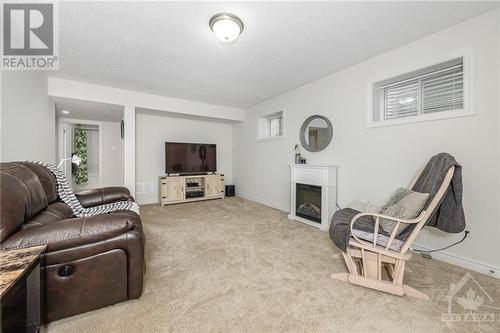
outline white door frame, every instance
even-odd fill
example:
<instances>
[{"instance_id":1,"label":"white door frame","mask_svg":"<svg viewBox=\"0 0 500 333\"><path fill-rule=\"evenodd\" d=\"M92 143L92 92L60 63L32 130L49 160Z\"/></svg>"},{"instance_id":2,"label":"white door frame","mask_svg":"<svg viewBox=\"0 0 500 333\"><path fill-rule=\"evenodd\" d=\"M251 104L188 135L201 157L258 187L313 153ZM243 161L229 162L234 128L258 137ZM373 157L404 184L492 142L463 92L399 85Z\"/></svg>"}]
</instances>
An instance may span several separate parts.
<instances>
[{"instance_id":1,"label":"white door frame","mask_svg":"<svg viewBox=\"0 0 500 333\"><path fill-rule=\"evenodd\" d=\"M98 126L99 134L99 182L98 187L102 187L102 176L103 178L102 171L102 159L103 143L102 122L98 121L85 120L70 118L59 118L58 122L59 138L59 160L63 159L64 145L64 124L73 124L73 125L77 124Z\"/></svg>"},{"instance_id":2,"label":"white door frame","mask_svg":"<svg viewBox=\"0 0 500 333\"><path fill-rule=\"evenodd\" d=\"M67 151L69 145L73 149L73 143L69 144L68 145L68 141L72 141L73 137L73 133L69 133L68 131L74 131L74 125L62 121L61 125L62 129L60 138L60 142L59 146L62 147L61 151L58 161L69 157ZM73 176L71 171L72 165L68 168L67 164L63 162L63 171L70 185L73 184Z\"/></svg>"}]
</instances>

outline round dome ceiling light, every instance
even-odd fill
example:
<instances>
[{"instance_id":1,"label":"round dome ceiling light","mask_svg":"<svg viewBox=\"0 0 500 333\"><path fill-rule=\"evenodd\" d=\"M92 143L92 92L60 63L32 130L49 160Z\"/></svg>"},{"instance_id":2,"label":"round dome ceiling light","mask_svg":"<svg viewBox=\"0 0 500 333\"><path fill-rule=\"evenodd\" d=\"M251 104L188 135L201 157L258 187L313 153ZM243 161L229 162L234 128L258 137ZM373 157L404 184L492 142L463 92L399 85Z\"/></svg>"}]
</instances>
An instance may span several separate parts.
<instances>
[{"instance_id":1,"label":"round dome ceiling light","mask_svg":"<svg viewBox=\"0 0 500 333\"><path fill-rule=\"evenodd\" d=\"M228 43L235 41L239 36L243 30L244 25L241 19L235 15L228 13L220 13L211 17L209 21L209 26L210 28L218 39L223 42Z\"/></svg>"}]
</instances>

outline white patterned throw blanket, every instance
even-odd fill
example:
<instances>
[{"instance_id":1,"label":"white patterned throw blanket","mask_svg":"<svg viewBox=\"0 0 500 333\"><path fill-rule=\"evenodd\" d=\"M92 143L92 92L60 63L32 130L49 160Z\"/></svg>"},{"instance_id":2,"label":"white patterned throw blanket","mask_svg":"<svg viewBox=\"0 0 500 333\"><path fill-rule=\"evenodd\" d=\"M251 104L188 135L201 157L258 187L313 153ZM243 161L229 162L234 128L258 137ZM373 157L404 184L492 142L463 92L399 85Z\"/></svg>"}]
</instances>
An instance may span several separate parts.
<instances>
[{"instance_id":1,"label":"white patterned throw blanket","mask_svg":"<svg viewBox=\"0 0 500 333\"><path fill-rule=\"evenodd\" d=\"M56 178L58 194L62 201L70 207L76 217L87 217L96 215L109 213L120 210L129 210L139 214L139 207L134 201L122 201L86 208L83 207L70 187L67 179L63 172L54 166L40 161L30 161L28 162L40 165L46 168L52 172Z\"/></svg>"}]
</instances>

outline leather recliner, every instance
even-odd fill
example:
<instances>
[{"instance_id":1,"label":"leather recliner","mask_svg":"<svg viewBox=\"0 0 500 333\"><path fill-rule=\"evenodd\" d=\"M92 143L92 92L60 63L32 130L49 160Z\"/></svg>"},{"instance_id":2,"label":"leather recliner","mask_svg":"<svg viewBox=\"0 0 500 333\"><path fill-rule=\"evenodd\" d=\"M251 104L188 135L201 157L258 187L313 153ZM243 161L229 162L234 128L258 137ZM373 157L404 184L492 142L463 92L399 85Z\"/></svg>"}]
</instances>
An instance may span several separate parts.
<instances>
[{"instance_id":1,"label":"leather recliner","mask_svg":"<svg viewBox=\"0 0 500 333\"><path fill-rule=\"evenodd\" d=\"M60 200L57 193L55 176L47 169L37 164L24 162L0 163L0 249L6 250L47 244L47 248L41 259L41 273L42 319L45 323L131 299L139 298L142 293L145 268L144 252L145 242L140 216L132 211L121 211L84 218L75 218L70 207ZM110 187L77 193L77 197L84 207L89 207L119 201L133 200L127 188L117 187Z\"/></svg>"}]
</instances>

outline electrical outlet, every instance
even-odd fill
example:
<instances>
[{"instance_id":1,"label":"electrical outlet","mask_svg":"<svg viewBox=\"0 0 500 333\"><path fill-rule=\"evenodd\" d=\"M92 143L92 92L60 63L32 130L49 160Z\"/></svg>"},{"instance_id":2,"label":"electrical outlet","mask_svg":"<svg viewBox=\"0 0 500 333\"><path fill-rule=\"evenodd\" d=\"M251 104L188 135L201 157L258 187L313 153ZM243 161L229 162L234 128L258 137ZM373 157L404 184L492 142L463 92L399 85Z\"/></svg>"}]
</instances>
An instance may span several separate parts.
<instances>
[{"instance_id":1,"label":"electrical outlet","mask_svg":"<svg viewBox=\"0 0 500 333\"><path fill-rule=\"evenodd\" d=\"M421 256L426 259L432 259L432 255L430 253L422 252L421 251Z\"/></svg>"}]
</instances>

